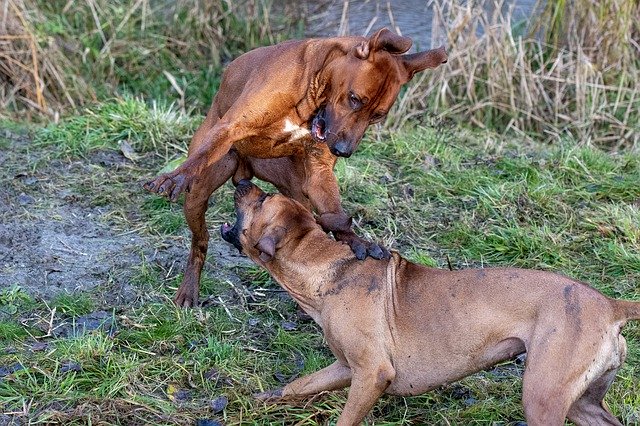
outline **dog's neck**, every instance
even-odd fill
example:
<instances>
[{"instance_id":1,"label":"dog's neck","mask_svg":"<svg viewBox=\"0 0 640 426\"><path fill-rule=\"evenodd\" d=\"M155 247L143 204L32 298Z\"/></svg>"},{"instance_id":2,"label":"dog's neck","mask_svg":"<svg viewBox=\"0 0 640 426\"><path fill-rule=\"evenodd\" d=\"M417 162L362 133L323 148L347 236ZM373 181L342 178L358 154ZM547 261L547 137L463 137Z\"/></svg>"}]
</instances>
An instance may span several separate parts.
<instances>
[{"instance_id":1,"label":"dog's neck","mask_svg":"<svg viewBox=\"0 0 640 426\"><path fill-rule=\"evenodd\" d=\"M336 241L331 238L319 227L315 227L295 241L290 241L280 248L273 259L264 265L276 280L303 308L319 324L319 315L323 308L324 294L330 291L334 284L335 278L331 271L335 271L337 263L344 265L350 262L362 262L357 260L348 245Z\"/></svg>"}]
</instances>

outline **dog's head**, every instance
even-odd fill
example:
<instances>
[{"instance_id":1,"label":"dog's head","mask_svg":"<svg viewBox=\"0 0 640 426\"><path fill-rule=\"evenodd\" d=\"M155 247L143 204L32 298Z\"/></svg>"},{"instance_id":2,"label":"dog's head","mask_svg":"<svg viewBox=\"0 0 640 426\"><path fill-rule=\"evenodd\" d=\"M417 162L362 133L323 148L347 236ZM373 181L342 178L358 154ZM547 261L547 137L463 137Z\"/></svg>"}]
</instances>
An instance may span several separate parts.
<instances>
[{"instance_id":1,"label":"dog's head","mask_svg":"<svg viewBox=\"0 0 640 426\"><path fill-rule=\"evenodd\" d=\"M402 85L410 80L415 73L430 68L434 68L447 61L447 55L443 47L409 55L402 55L413 45L410 38L396 35L384 27L368 39L364 39L351 48L347 54L331 62L328 66L328 77L326 82L325 101L316 113L311 124L311 135L316 141L326 142L331 152L337 156L350 157L356 149L367 127L384 119L395 101Z\"/></svg>"},{"instance_id":2,"label":"dog's head","mask_svg":"<svg viewBox=\"0 0 640 426\"><path fill-rule=\"evenodd\" d=\"M241 180L237 186L234 197L236 212L236 223L232 226L228 224L223 224L220 229L222 238L244 253L257 263L267 263L274 257L276 250L285 244L287 240L298 239L312 228L319 228L312 214L299 203L292 199L280 194L267 194L248 180Z\"/></svg>"}]
</instances>

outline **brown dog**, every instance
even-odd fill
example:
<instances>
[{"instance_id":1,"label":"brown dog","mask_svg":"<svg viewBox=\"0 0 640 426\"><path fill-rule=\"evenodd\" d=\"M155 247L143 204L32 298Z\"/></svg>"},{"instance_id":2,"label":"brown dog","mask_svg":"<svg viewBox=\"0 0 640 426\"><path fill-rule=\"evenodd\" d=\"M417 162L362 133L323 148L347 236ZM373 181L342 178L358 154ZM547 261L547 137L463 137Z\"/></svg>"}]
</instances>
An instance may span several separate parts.
<instances>
[{"instance_id":1,"label":"brown dog","mask_svg":"<svg viewBox=\"0 0 640 426\"><path fill-rule=\"evenodd\" d=\"M347 401L337 425L358 425L382 394L411 395L420 394L526 352L527 358L523 381L523 404L528 426L564 425L565 416L578 425L621 425L604 405L603 398L626 354L626 343L620 332L627 320L640 318L640 303L610 299L587 285L550 272L510 268L446 271L413 264L394 253L389 261L357 260L347 247L331 239L316 223L310 212L297 202L282 195L268 195L248 181L241 181L235 192L237 222L233 227L222 225L222 237L242 250L255 262L265 267L320 326L337 361L320 371L298 379L279 390L258 395L262 400L310 394L351 386Z\"/></svg>"},{"instance_id":2,"label":"brown dog","mask_svg":"<svg viewBox=\"0 0 640 426\"><path fill-rule=\"evenodd\" d=\"M333 232L336 238L348 244L360 259L370 256L380 258L390 256L384 248L355 236L351 226L351 218L342 210L338 186L333 171L337 156L348 157L355 151L367 127L384 119L399 93L401 85L409 81L416 72L436 67L448 60L444 48L402 56L411 46L412 40L382 29L371 37L345 37L291 41L250 51L233 61L224 73L220 88L204 121L193 136L187 160L173 172L162 175L144 185L147 190L168 196L174 202L183 191L187 192L184 208L185 217L192 233L192 245L183 280L174 301L181 306L191 306L197 303L200 274L206 255L209 235L204 221L209 196L233 175L233 183L254 177L273 183L278 190L315 210L324 229Z\"/></svg>"}]
</instances>

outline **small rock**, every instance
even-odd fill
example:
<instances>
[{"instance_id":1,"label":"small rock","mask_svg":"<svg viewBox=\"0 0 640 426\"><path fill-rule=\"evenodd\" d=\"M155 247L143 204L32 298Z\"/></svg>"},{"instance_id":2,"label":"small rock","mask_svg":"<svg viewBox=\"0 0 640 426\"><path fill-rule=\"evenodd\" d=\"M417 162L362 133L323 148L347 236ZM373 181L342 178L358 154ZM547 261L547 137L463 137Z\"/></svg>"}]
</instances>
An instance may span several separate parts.
<instances>
[{"instance_id":1,"label":"small rock","mask_svg":"<svg viewBox=\"0 0 640 426\"><path fill-rule=\"evenodd\" d=\"M30 349L35 352L43 351L48 350L49 346L50 345L46 342L35 342L31 347Z\"/></svg>"},{"instance_id":2,"label":"small rock","mask_svg":"<svg viewBox=\"0 0 640 426\"><path fill-rule=\"evenodd\" d=\"M393 181L394 179L392 175L388 172L384 172L386 173L380 178L381 183L388 183Z\"/></svg>"},{"instance_id":3,"label":"small rock","mask_svg":"<svg viewBox=\"0 0 640 426\"><path fill-rule=\"evenodd\" d=\"M405 198L408 199L412 199L414 196L415 192L413 186L409 184L407 184L403 186L403 190Z\"/></svg>"},{"instance_id":4,"label":"small rock","mask_svg":"<svg viewBox=\"0 0 640 426\"><path fill-rule=\"evenodd\" d=\"M216 420L210 419L200 419L196 420L196 426L225 426L220 422Z\"/></svg>"},{"instance_id":5,"label":"small rock","mask_svg":"<svg viewBox=\"0 0 640 426\"><path fill-rule=\"evenodd\" d=\"M474 405L477 401L475 398L471 397L467 398L464 401L465 406L469 407L470 406Z\"/></svg>"},{"instance_id":6,"label":"small rock","mask_svg":"<svg viewBox=\"0 0 640 426\"><path fill-rule=\"evenodd\" d=\"M130 144L128 140L122 140L118 142L118 144L123 155L128 159L133 162L136 162L140 157L134 150Z\"/></svg>"},{"instance_id":7,"label":"small rock","mask_svg":"<svg viewBox=\"0 0 640 426\"><path fill-rule=\"evenodd\" d=\"M0 366L0 378L1 378L14 373L25 368L22 364L18 363L16 363L6 366Z\"/></svg>"},{"instance_id":8,"label":"small rock","mask_svg":"<svg viewBox=\"0 0 640 426\"><path fill-rule=\"evenodd\" d=\"M60 369L60 373L74 372L78 372L82 371L82 368L80 364L76 362L72 361L66 361L61 365Z\"/></svg>"},{"instance_id":9,"label":"small rock","mask_svg":"<svg viewBox=\"0 0 640 426\"><path fill-rule=\"evenodd\" d=\"M215 368L213 368L203 374L203 376L206 380L215 381L216 385L220 382L225 385L229 385L229 386L233 385L233 381L218 370Z\"/></svg>"},{"instance_id":10,"label":"small rock","mask_svg":"<svg viewBox=\"0 0 640 426\"><path fill-rule=\"evenodd\" d=\"M73 336L77 337L83 335L88 332L100 329L107 332L111 336L115 335L116 329L112 314L105 311L96 311L91 313L74 318L72 322L68 322L57 328L54 333L56 337L64 337Z\"/></svg>"},{"instance_id":11,"label":"small rock","mask_svg":"<svg viewBox=\"0 0 640 426\"><path fill-rule=\"evenodd\" d=\"M38 180L36 177L32 176L27 176L23 179L23 183L28 186L32 186L38 182Z\"/></svg>"},{"instance_id":12,"label":"small rock","mask_svg":"<svg viewBox=\"0 0 640 426\"><path fill-rule=\"evenodd\" d=\"M220 372L215 368L213 368L203 374L203 377L207 380L213 380L217 381L220 377Z\"/></svg>"},{"instance_id":13,"label":"small rock","mask_svg":"<svg viewBox=\"0 0 640 426\"><path fill-rule=\"evenodd\" d=\"M22 193L18 195L17 200L20 205L24 205L33 204L35 201L35 199L31 196L24 193Z\"/></svg>"},{"instance_id":14,"label":"small rock","mask_svg":"<svg viewBox=\"0 0 640 426\"><path fill-rule=\"evenodd\" d=\"M440 164L440 160L437 158L426 154L423 161L422 167L424 171L428 171L436 167Z\"/></svg>"},{"instance_id":15,"label":"small rock","mask_svg":"<svg viewBox=\"0 0 640 426\"><path fill-rule=\"evenodd\" d=\"M169 384L166 389L167 396L170 401L178 403L183 402L189 400L191 396L189 391L184 389L179 388L177 384Z\"/></svg>"},{"instance_id":16,"label":"small rock","mask_svg":"<svg viewBox=\"0 0 640 426\"><path fill-rule=\"evenodd\" d=\"M214 414L220 413L221 412L225 409L228 404L228 399L226 396L222 395L210 401L210 406Z\"/></svg>"},{"instance_id":17,"label":"small rock","mask_svg":"<svg viewBox=\"0 0 640 426\"><path fill-rule=\"evenodd\" d=\"M191 392L185 389L179 389L179 390L175 392L174 397L176 402L186 401L190 399L191 399Z\"/></svg>"},{"instance_id":18,"label":"small rock","mask_svg":"<svg viewBox=\"0 0 640 426\"><path fill-rule=\"evenodd\" d=\"M290 321L283 321L281 324L282 328L286 331L291 331L296 330L297 326L298 325L294 322Z\"/></svg>"}]
</instances>

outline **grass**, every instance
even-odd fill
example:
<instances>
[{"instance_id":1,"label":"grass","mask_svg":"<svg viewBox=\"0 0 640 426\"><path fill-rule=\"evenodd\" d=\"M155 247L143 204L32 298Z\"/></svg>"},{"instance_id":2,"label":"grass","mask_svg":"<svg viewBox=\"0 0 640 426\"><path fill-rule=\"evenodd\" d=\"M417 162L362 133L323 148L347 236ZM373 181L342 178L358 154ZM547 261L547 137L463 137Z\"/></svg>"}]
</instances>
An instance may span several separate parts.
<instances>
[{"instance_id":1,"label":"grass","mask_svg":"<svg viewBox=\"0 0 640 426\"><path fill-rule=\"evenodd\" d=\"M140 191L141 182L182 160L187 143L217 87L223 65L243 51L303 34L299 10L275 16L271 1L216 2L78 1L8 0L0 41L0 82L0 116L19 116L21 120L51 119L49 125L39 126L0 120L0 146L4 151L2 200L30 190L20 177L35 175L41 192L61 195L7 213L0 208L0 217L42 220L53 207L75 202L92 209L110 229L140 238L140 263L128 270L116 270L105 277L103 285L88 292L61 293L49 298L34 297L18 285L0 289L0 413L18 421L51 424L206 424L205 419L231 424L325 424L335 422L346 400L346 391L327 393L298 403L271 405L258 402L251 396L328 365L333 359L317 326L299 314L296 306L262 269L222 255L216 230L222 222L234 219L230 184L213 194L207 216L213 240L201 284L203 307L187 311L174 308L170 300L183 277L179 266L188 253L188 237L181 207ZM354 216L356 232L396 249L415 262L446 268L511 265L556 271L586 281L611 296L640 301L640 157L638 153L638 74L636 0L618 0L548 3L539 20L553 25L527 28L511 21L511 12L487 16L481 7L467 8L456 0L433 1L451 57L447 65L421 75L405 90L385 126L371 131L353 158L339 161L336 170L346 210ZM520 397L522 364L509 362L421 396L407 398L384 396L367 417L367 424L473 424L512 425L523 419ZM640 423L640 324L633 323L624 328L630 354L607 397L608 404L625 425ZM17 155L2 131L34 139ZM132 286L136 296L117 304L110 296L124 285ZM163 264L150 253L175 248L181 259ZM462 127L442 117L474 125Z\"/></svg>"},{"instance_id":2,"label":"grass","mask_svg":"<svg viewBox=\"0 0 640 426\"><path fill-rule=\"evenodd\" d=\"M385 126L395 130L411 119L423 119L431 112L502 133L556 143L568 138L611 148L639 146L640 125L637 112L640 107L640 78L638 4L636 0L547 1L529 22L514 22L513 7L499 0L469 2L458 0L435 0L429 3L434 11L434 44L446 44L450 57L448 63L432 72L421 73L404 91ZM145 0L84 0L70 3L38 0L7 0L7 19L0 32L0 80L10 84L0 86L0 115L24 117L24 111L34 117L58 119L63 112L81 111L83 106L132 93L150 99L170 99L178 110L203 112L217 89L223 66L240 54L255 47L304 36L304 24L317 18L295 2L250 0L204 3L193 0L163 1L151 5Z\"/></svg>"},{"instance_id":3,"label":"grass","mask_svg":"<svg viewBox=\"0 0 640 426\"><path fill-rule=\"evenodd\" d=\"M192 424L201 419L217 420L227 424L323 424L335 421L346 401L346 391L328 393L297 403L272 405L257 402L251 394L282 385L293 378L328 365L333 359L316 325L299 315L297 308L264 271L250 264L219 260L217 226L233 218L230 186L215 193L208 214L213 244L202 281L203 307L190 310L175 309L170 300L182 277L180 267L166 267L143 255L126 279L138 295L130 302L116 305L103 296L118 280L88 293L61 294L50 301L32 297L18 287L2 290L0 297L0 411L32 422L74 424ZM589 282L610 296L640 300L640 186L640 156L631 150L611 153L567 139L553 147L524 139L503 138L491 132L475 132L438 120L390 133L371 131L353 158L339 161L336 171L347 211L354 215L357 232L383 242L416 262L447 268L510 265L554 270ZM180 152L192 127L202 117L179 114L173 107L127 98L92 107L55 125L33 129L34 142L28 150L54 162L39 160L38 170L54 179L58 175L83 204L100 206L110 227L141 236L144 246L173 247L186 259L188 239L180 205L171 205L131 184L155 174ZM512 424L523 419L520 397L522 364L510 362L426 394L409 398L384 396L367 417L367 424ZM632 323L625 328L630 354L607 397L611 409L627 425L640 420L640 326ZM49 168L106 153L122 154L118 141L126 136L139 158L117 167L94 162L90 173L72 167L64 173ZM85 329L81 332L47 335L52 325L73 324L96 311L105 311L115 325Z\"/></svg>"},{"instance_id":4,"label":"grass","mask_svg":"<svg viewBox=\"0 0 640 426\"><path fill-rule=\"evenodd\" d=\"M154 99L174 97L181 111L208 107L219 82L222 65L241 53L257 46L276 43L291 35L300 34L298 13L272 14L272 2L251 0L204 3L193 0L165 1L156 2L121 0L88 0L70 3L35 0L8 0L5 7L7 15L0 33L0 79L10 82L9 87L0 89L0 105L13 111L28 110L53 118L63 110L78 109L99 99L104 100L117 94L132 93Z\"/></svg>"}]
</instances>

